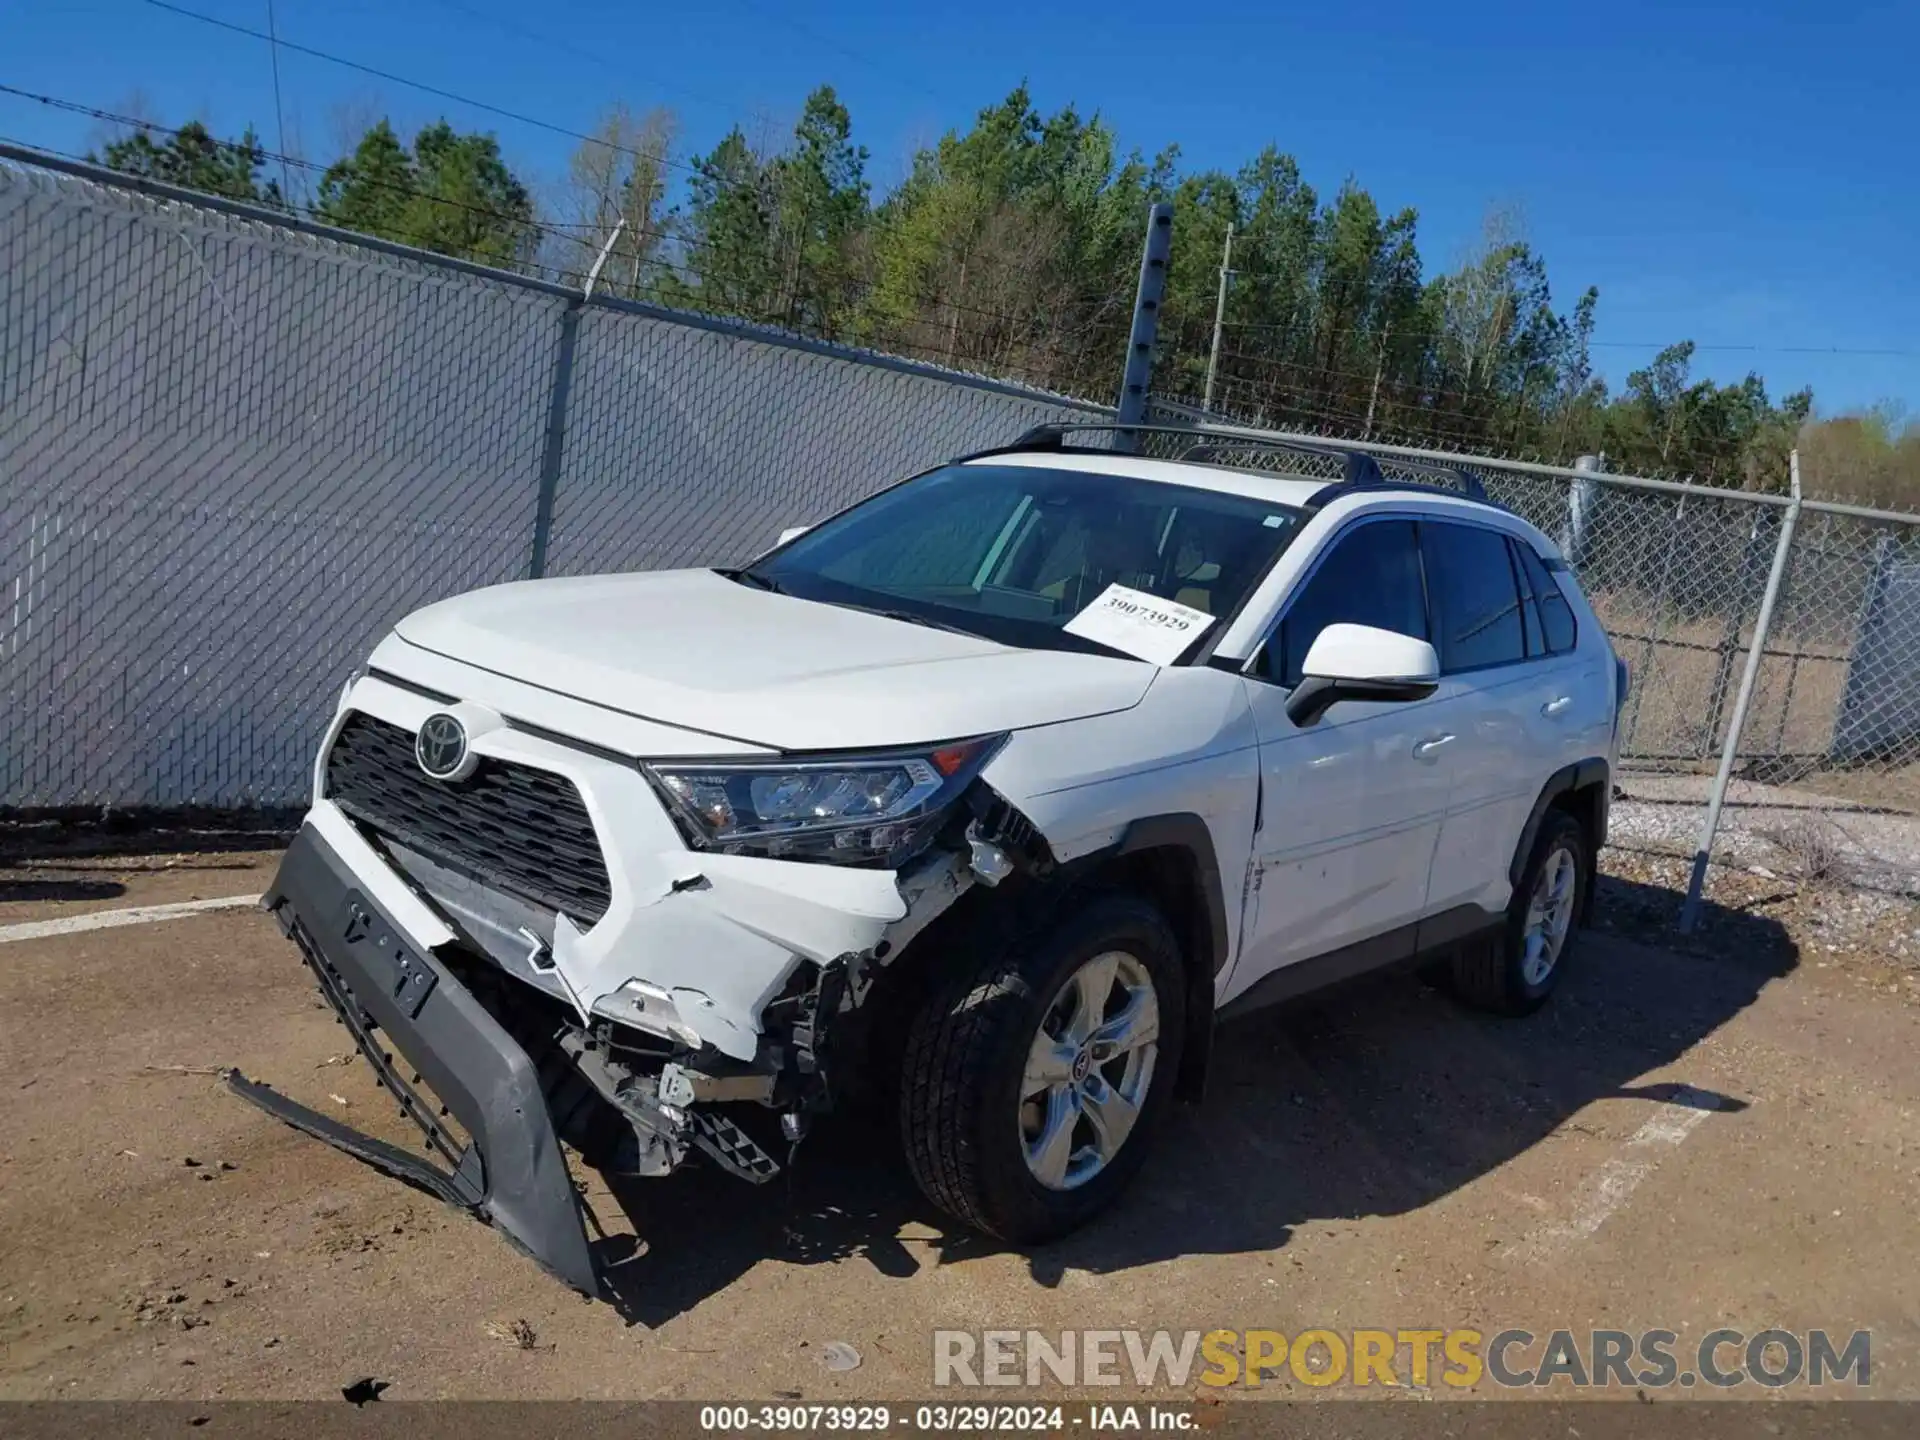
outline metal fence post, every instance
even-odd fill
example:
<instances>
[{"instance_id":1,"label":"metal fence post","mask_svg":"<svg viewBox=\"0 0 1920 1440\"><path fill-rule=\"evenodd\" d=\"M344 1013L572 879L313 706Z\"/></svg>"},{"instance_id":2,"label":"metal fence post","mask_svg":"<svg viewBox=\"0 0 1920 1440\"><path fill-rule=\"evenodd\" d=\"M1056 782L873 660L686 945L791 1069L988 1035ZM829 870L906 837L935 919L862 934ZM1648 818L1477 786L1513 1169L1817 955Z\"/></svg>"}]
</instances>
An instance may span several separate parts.
<instances>
[{"instance_id":1,"label":"metal fence post","mask_svg":"<svg viewBox=\"0 0 1920 1440\"><path fill-rule=\"evenodd\" d=\"M1172 205L1162 202L1150 206L1125 368L1115 417L1121 425L1137 424L1143 421L1148 397L1159 313L1166 283L1171 242ZM1123 431L1120 438L1125 448L1131 449L1136 437Z\"/></svg>"},{"instance_id":2,"label":"metal fence post","mask_svg":"<svg viewBox=\"0 0 1920 1440\"><path fill-rule=\"evenodd\" d=\"M1694 857L1688 891L1677 925L1681 933L1690 933L1697 922L1707 866L1774 613L1788 564L1802 501L1797 450L1790 454L1790 500L1785 512L1737 696Z\"/></svg>"},{"instance_id":3,"label":"metal fence post","mask_svg":"<svg viewBox=\"0 0 1920 1440\"><path fill-rule=\"evenodd\" d=\"M1205 380L1202 404L1202 411L1211 413L1218 363L1221 350L1225 310L1231 273L1231 256L1233 237L1233 227L1230 221L1226 227L1222 261L1220 266L1212 340Z\"/></svg>"},{"instance_id":4,"label":"metal fence post","mask_svg":"<svg viewBox=\"0 0 1920 1440\"><path fill-rule=\"evenodd\" d=\"M1755 509L1736 571L1733 593L1716 651L1715 675L1709 692L1707 716L1700 737L1698 758L1704 759L1711 754L1725 714L1732 683L1736 660L1740 654L1738 639L1746 599L1752 592L1759 577L1766 550L1762 533L1765 512Z\"/></svg>"},{"instance_id":5,"label":"metal fence post","mask_svg":"<svg viewBox=\"0 0 1920 1440\"><path fill-rule=\"evenodd\" d=\"M1561 545L1563 556L1577 573L1588 558L1592 515L1598 492L1598 480L1580 479L1572 482L1569 488L1568 518ZM1596 455L1582 455L1576 459L1574 468L1583 473L1597 475L1604 470L1604 459Z\"/></svg>"},{"instance_id":6,"label":"metal fence post","mask_svg":"<svg viewBox=\"0 0 1920 1440\"><path fill-rule=\"evenodd\" d=\"M564 446L567 405L579 324L586 297L585 293L569 302L562 313L538 487L529 568L529 579L543 578L546 572L553 514Z\"/></svg>"}]
</instances>

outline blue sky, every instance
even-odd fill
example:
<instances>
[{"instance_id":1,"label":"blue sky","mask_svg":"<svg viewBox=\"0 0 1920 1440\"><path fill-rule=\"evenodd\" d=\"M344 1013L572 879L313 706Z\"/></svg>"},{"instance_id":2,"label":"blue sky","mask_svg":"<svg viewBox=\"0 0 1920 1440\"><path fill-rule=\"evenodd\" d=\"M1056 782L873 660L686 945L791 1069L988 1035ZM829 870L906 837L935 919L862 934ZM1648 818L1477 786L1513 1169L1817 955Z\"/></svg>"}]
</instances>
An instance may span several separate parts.
<instances>
[{"instance_id":1,"label":"blue sky","mask_svg":"<svg viewBox=\"0 0 1920 1440\"><path fill-rule=\"evenodd\" d=\"M733 122L782 129L817 82L838 86L882 184L899 176L912 152L1026 79L1042 109L1099 110L1129 148L1180 143L1187 165L1235 167L1269 140L1292 152L1323 194L1351 174L1387 208L1416 207L1429 269L1448 267L1473 239L1490 204L1517 207L1565 306L1589 283L1601 289L1595 364L1616 387L1663 342L1691 337L1703 347L1695 369L1729 381L1757 368L1777 394L1811 383L1824 414L1892 398L1920 413L1920 111L1912 68L1920 47L1920 6L1914 0L1580 5L1494 0L1301 4L1229 0L1189 8L1122 0L1071 7L989 0L946 6L855 0L704 0L697 6L647 6L603 0L274 0L280 36L579 130L610 102L671 106L682 116L682 154L704 150ZM164 124L200 117L224 134L254 122L272 149L275 124L268 46L136 0L0 0L0 83L116 111L136 102ZM438 117L497 131L513 164L536 182L561 172L572 141L283 50L280 74L289 149L326 161L349 130L384 112L405 129ZM0 94L0 137L72 152L100 137L96 122ZM264 30L268 0L179 0L186 8Z\"/></svg>"}]
</instances>

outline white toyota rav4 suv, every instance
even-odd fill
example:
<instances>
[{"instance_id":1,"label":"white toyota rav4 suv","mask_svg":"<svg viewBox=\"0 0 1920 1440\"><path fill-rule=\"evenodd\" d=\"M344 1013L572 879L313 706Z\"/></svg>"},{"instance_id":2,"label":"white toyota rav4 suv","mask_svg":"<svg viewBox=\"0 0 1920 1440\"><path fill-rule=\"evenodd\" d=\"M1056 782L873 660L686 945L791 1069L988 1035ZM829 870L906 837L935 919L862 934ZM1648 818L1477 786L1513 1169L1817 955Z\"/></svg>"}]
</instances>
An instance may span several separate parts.
<instances>
[{"instance_id":1,"label":"white toyota rav4 suv","mask_svg":"<svg viewBox=\"0 0 1920 1440\"><path fill-rule=\"evenodd\" d=\"M423 1130L433 1165L235 1074L233 1087L277 1116L483 1216L558 1276L591 1294L597 1274L561 1142L611 1174L665 1175L694 1153L745 1179L766 1180L829 1104L860 1096L894 1110L911 1172L932 1200L967 1223L1016 1243L1060 1235L1107 1205L1139 1166L1171 1100L1199 1096L1216 1021L1380 966L1419 961L1467 1001L1518 1014L1544 1002L1565 968L1603 839L1625 672L1552 542L1458 471L1398 484L1353 452L1342 483L1284 477L1289 452L1234 437L1175 461L1115 452L1111 427L1051 427L911 478L799 533L748 566L514 583L437 603L401 621L343 692L315 765L313 805L266 898L379 1077Z\"/></svg>"}]
</instances>

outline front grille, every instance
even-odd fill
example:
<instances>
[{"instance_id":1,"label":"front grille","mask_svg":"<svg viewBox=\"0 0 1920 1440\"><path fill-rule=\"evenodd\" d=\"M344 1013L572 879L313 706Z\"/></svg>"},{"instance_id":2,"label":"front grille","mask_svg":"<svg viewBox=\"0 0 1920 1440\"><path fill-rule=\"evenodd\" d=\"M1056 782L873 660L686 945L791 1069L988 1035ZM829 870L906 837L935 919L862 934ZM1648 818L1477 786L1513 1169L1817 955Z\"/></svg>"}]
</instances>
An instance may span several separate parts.
<instances>
[{"instance_id":1,"label":"front grille","mask_svg":"<svg viewBox=\"0 0 1920 1440\"><path fill-rule=\"evenodd\" d=\"M590 924L599 920L610 905L610 879L591 821L577 788L566 777L520 764L482 757L471 777L453 784L430 779L417 766L412 732L358 712L347 719L327 759L327 796L346 814L380 836L391 838L475 879Z\"/></svg>"}]
</instances>

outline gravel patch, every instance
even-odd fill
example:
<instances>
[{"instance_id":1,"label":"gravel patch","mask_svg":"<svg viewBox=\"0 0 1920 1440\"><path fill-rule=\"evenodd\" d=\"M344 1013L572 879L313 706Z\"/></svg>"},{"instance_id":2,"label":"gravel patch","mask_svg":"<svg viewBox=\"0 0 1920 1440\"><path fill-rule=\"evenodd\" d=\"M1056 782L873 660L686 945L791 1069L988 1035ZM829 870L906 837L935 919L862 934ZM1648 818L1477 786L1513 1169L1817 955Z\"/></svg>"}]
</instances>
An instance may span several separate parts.
<instances>
[{"instance_id":1,"label":"gravel patch","mask_svg":"<svg viewBox=\"0 0 1920 1440\"><path fill-rule=\"evenodd\" d=\"M1601 855L1595 920L1600 927L1676 953L1764 966L1781 961L1843 972L1875 991L1920 1003L1920 901L1907 895L1831 881L1807 882L1760 865L1746 867L1716 864L1709 868L1701 920L1692 934L1680 935L1676 924L1692 866L1689 857L1610 845Z\"/></svg>"},{"instance_id":2,"label":"gravel patch","mask_svg":"<svg viewBox=\"0 0 1920 1440\"><path fill-rule=\"evenodd\" d=\"M1730 786L1717 831L1713 859L1718 866L1750 871L1763 879L1780 878L1835 884L1892 897L1920 900L1920 815L1790 787L1735 779ZM1626 775L1617 788L1609 820L1610 846L1650 854L1692 857L1712 782L1707 776Z\"/></svg>"}]
</instances>

